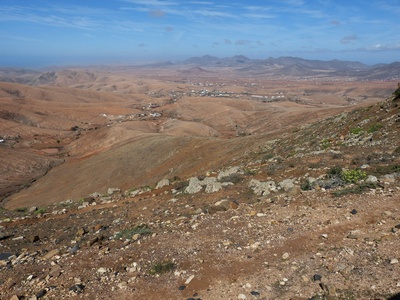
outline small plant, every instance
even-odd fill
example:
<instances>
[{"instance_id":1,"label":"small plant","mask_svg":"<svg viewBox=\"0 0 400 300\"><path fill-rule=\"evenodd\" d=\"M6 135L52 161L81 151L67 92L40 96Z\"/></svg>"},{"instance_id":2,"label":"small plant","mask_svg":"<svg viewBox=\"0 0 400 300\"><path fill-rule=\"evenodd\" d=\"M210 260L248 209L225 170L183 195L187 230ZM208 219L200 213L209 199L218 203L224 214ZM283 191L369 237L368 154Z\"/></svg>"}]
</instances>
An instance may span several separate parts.
<instances>
[{"instance_id":1,"label":"small plant","mask_svg":"<svg viewBox=\"0 0 400 300\"><path fill-rule=\"evenodd\" d=\"M367 176L366 172L361 170L357 170L346 170L342 172L341 177L344 182L349 183L355 183L366 178Z\"/></svg>"},{"instance_id":2,"label":"small plant","mask_svg":"<svg viewBox=\"0 0 400 300\"><path fill-rule=\"evenodd\" d=\"M356 135L360 133L361 131L362 133L362 128L358 127L354 127L356 128L351 128L350 131L350 133Z\"/></svg>"},{"instance_id":3,"label":"small plant","mask_svg":"<svg viewBox=\"0 0 400 300\"><path fill-rule=\"evenodd\" d=\"M249 169L245 169L243 170L245 175L249 176L253 176L257 174L257 171Z\"/></svg>"},{"instance_id":4,"label":"small plant","mask_svg":"<svg viewBox=\"0 0 400 300\"><path fill-rule=\"evenodd\" d=\"M395 165L380 166L376 167L373 172L373 174L378 175L384 175L394 173L400 173L400 165L398 164L393 164Z\"/></svg>"},{"instance_id":5,"label":"small plant","mask_svg":"<svg viewBox=\"0 0 400 300\"><path fill-rule=\"evenodd\" d=\"M135 234L146 235L151 234L152 232L150 228L145 225L139 225L132 228L123 230L117 233L115 237L118 239L123 239L128 240L132 238Z\"/></svg>"},{"instance_id":6,"label":"small plant","mask_svg":"<svg viewBox=\"0 0 400 300\"><path fill-rule=\"evenodd\" d=\"M47 212L46 208L42 207L40 207L33 213L38 214L42 214Z\"/></svg>"},{"instance_id":7,"label":"small plant","mask_svg":"<svg viewBox=\"0 0 400 300\"><path fill-rule=\"evenodd\" d=\"M157 262L152 265L149 272L152 275L162 274L173 270L176 267L174 262L170 261L167 261L163 262Z\"/></svg>"},{"instance_id":8,"label":"small plant","mask_svg":"<svg viewBox=\"0 0 400 300\"><path fill-rule=\"evenodd\" d=\"M308 180L305 181L300 184L300 186L301 190L306 191L312 190L314 187L314 183L312 183Z\"/></svg>"},{"instance_id":9,"label":"small plant","mask_svg":"<svg viewBox=\"0 0 400 300\"><path fill-rule=\"evenodd\" d=\"M335 166L331 168L330 168L327 173L328 177L328 178L341 177L343 171L341 167L339 166Z\"/></svg>"},{"instance_id":10,"label":"small plant","mask_svg":"<svg viewBox=\"0 0 400 300\"><path fill-rule=\"evenodd\" d=\"M373 133L377 131L383 127L383 125L379 123L374 123L376 124L373 124L369 127L368 132L369 133Z\"/></svg>"},{"instance_id":11,"label":"small plant","mask_svg":"<svg viewBox=\"0 0 400 300\"><path fill-rule=\"evenodd\" d=\"M346 188L341 190L335 191L332 193L335 197L339 197L350 194L360 194L364 191L370 189L375 189L382 186L379 185L374 183L363 183L361 184L360 184L350 188Z\"/></svg>"},{"instance_id":12,"label":"small plant","mask_svg":"<svg viewBox=\"0 0 400 300\"><path fill-rule=\"evenodd\" d=\"M325 150L326 149L330 147L331 145L330 141L327 139L323 139L325 140L322 140L320 144L321 148Z\"/></svg>"}]
</instances>

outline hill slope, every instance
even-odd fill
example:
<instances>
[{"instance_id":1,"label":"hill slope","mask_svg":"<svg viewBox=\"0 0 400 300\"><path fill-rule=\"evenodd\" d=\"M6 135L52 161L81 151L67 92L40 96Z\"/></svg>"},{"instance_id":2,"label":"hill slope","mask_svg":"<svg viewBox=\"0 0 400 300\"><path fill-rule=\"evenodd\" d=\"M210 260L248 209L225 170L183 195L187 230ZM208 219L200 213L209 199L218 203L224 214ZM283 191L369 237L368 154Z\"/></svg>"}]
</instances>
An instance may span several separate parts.
<instances>
[{"instance_id":1,"label":"hill slope","mask_svg":"<svg viewBox=\"0 0 400 300\"><path fill-rule=\"evenodd\" d=\"M399 243L400 157L400 88L384 102L335 115L313 124L299 126L282 134L261 138L245 137L225 146L255 143L240 155L233 149L235 156L226 167L216 169L212 163L219 167L218 155L227 155L229 150L221 150L222 141L187 138L178 140L184 144L182 156L174 156L168 167L181 165L196 148L200 151L211 147L208 172L200 173L200 167L195 169L191 178L171 178L158 183L156 188L141 187L127 190L109 189L106 194L95 193L79 201L68 201L44 207L1 212L1 241L4 251L1 255L0 291L6 298L44 296L52 299L82 297L88 298L127 299L254 299L396 299L400 292L398 282L400 251ZM144 155L157 159L156 142ZM128 143L119 148L125 155L133 150ZM177 141L174 137L163 137L167 146ZM100 159L103 153L88 159ZM150 136L149 140L155 142L156 136Z\"/></svg>"}]
</instances>

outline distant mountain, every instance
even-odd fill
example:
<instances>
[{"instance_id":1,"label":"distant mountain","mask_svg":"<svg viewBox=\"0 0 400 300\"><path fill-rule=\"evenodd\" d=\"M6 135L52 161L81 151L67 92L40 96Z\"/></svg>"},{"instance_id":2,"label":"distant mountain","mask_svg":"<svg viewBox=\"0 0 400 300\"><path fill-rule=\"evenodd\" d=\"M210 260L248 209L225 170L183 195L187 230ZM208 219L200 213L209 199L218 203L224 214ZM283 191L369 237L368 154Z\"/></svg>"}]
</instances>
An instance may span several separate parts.
<instances>
[{"instance_id":1,"label":"distant mountain","mask_svg":"<svg viewBox=\"0 0 400 300\"><path fill-rule=\"evenodd\" d=\"M183 64L188 64L200 67L228 67L235 68L241 75L248 76L258 76L262 75L269 76L285 76L292 77L315 76L321 76L350 77L362 80L394 80L400 78L400 62L396 62L389 64L378 64L373 66L369 66L357 61L352 61L332 60L328 61L316 60L309 60L296 57L290 57L268 58L263 60L259 59L250 59L242 55L225 58L219 58L214 56L206 55L201 57L192 57L180 63Z\"/></svg>"},{"instance_id":2,"label":"distant mountain","mask_svg":"<svg viewBox=\"0 0 400 300\"><path fill-rule=\"evenodd\" d=\"M192 64L200 66L209 67L238 67L254 63L259 60L251 59L250 59L245 56L241 55L237 55L232 57L224 58L219 58L214 56L206 55L205 56L199 57L193 57L186 60L181 63L186 64Z\"/></svg>"},{"instance_id":3,"label":"distant mountain","mask_svg":"<svg viewBox=\"0 0 400 300\"><path fill-rule=\"evenodd\" d=\"M393 62L393 63L386 65L379 66L372 68L367 71L360 74L360 77L363 77L364 79L373 80L395 80L400 78L400 62Z\"/></svg>"},{"instance_id":4,"label":"distant mountain","mask_svg":"<svg viewBox=\"0 0 400 300\"><path fill-rule=\"evenodd\" d=\"M202 74L211 73L213 73L212 72L196 66L189 69L180 71L181 74L184 75L189 75L193 76Z\"/></svg>"},{"instance_id":5,"label":"distant mountain","mask_svg":"<svg viewBox=\"0 0 400 300\"><path fill-rule=\"evenodd\" d=\"M7 82L25 84L26 84L33 79L32 78L41 74L41 72L36 71L27 69L17 68L0 68L0 81L3 82Z\"/></svg>"}]
</instances>

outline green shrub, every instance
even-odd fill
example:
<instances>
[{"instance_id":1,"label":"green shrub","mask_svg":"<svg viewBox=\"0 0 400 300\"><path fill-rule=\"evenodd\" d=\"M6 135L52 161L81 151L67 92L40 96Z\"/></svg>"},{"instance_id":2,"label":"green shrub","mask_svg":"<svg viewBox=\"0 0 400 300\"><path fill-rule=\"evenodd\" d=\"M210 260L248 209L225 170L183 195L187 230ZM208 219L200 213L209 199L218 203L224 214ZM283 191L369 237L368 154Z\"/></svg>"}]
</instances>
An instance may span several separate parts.
<instances>
[{"instance_id":1,"label":"green shrub","mask_svg":"<svg viewBox=\"0 0 400 300\"><path fill-rule=\"evenodd\" d=\"M360 184L350 188L346 188L341 190L336 191L332 193L335 197L339 197L350 194L360 194L366 190L371 189L375 189L382 186L379 185L374 183L363 183L361 184Z\"/></svg>"},{"instance_id":2,"label":"green shrub","mask_svg":"<svg viewBox=\"0 0 400 300\"><path fill-rule=\"evenodd\" d=\"M47 212L46 208L42 207L40 207L33 213L38 214L42 214Z\"/></svg>"},{"instance_id":3,"label":"green shrub","mask_svg":"<svg viewBox=\"0 0 400 300\"><path fill-rule=\"evenodd\" d=\"M151 275L162 274L171 271L175 268L175 263L171 261L167 261L163 262L157 262L152 265L149 272Z\"/></svg>"},{"instance_id":4,"label":"green shrub","mask_svg":"<svg viewBox=\"0 0 400 300\"><path fill-rule=\"evenodd\" d=\"M325 139L321 141L321 148L325 150L326 149L330 147L331 146L331 142L327 139Z\"/></svg>"},{"instance_id":5,"label":"green shrub","mask_svg":"<svg viewBox=\"0 0 400 300\"><path fill-rule=\"evenodd\" d=\"M359 134L362 130L362 128L356 127L355 128L351 128L350 131L351 134L355 134L355 135Z\"/></svg>"},{"instance_id":6,"label":"green shrub","mask_svg":"<svg viewBox=\"0 0 400 300\"><path fill-rule=\"evenodd\" d=\"M366 178L367 176L366 172L361 170L344 170L346 171L342 171L341 178L344 182L349 183L355 183Z\"/></svg>"},{"instance_id":7,"label":"green shrub","mask_svg":"<svg viewBox=\"0 0 400 300\"><path fill-rule=\"evenodd\" d=\"M339 166L335 166L331 168L330 168L327 173L329 179L330 178L337 177L341 177L343 171L341 167Z\"/></svg>"},{"instance_id":8,"label":"green shrub","mask_svg":"<svg viewBox=\"0 0 400 300\"><path fill-rule=\"evenodd\" d=\"M145 225L139 225L132 228L126 229L121 231L117 233L115 237L118 239L125 239L129 240L130 239L136 234L144 235L151 234L152 232L150 228Z\"/></svg>"},{"instance_id":9,"label":"green shrub","mask_svg":"<svg viewBox=\"0 0 400 300\"><path fill-rule=\"evenodd\" d=\"M373 133L377 131L383 127L383 125L379 123L374 123L376 124L373 124L369 127L368 132L369 133Z\"/></svg>"},{"instance_id":10,"label":"green shrub","mask_svg":"<svg viewBox=\"0 0 400 300\"><path fill-rule=\"evenodd\" d=\"M314 184L309 182L309 180L305 180L307 181L302 182L300 185L301 190L306 191L312 190L314 188Z\"/></svg>"},{"instance_id":11,"label":"green shrub","mask_svg":"<svg viewBox=\"0 0 400 300\"><path fill-rule=\"evenodd\" d=\"M23 213L27 213L28 212L28 208L26 207L23 207L15 209L16 212Z\"/></svg>"}]
</instances>

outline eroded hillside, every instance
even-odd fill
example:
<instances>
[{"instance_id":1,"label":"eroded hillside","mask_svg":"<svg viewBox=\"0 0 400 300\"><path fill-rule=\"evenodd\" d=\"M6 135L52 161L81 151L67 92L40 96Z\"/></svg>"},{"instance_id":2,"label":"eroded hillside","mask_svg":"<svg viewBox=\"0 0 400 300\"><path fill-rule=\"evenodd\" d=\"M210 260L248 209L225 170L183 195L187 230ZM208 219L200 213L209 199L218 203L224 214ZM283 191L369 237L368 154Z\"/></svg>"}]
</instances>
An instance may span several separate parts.
<instances>
[{"instance_id":1,"label":"eroded hillside","mask_svg":"<svg viewBox=\"0 0 400 300\"><path fill-rule=\"evenodd\" d=\"M124 189L139 185L151 185L164 177L186 177L228 164L259 145L291 129L353 108L374 103L393 90L394 82L343 82L339 83L322 81L313 82L252 79L235 79L224 71L214 71L194 76L182 75L180 69L175 70L133 69L126 68L119 70L60 70L46 75L56 80L36 87L12 83L1 83L0 136L3 141L0 145L2 170L0 195L6 208L28 207L33 203L44 205L69 199L77 199L95 191L105 192L108 186L118 186Z\"/></svg>"},{"instance_id":2,"label":"eroded hillside","mask_svg":"<svg viewBox=\"0 0 400 300\"><path fill-rule=\"evenodd\" d=\"M148 148L142 160L151 155L161 166L167 163L166 168L179 168L183 163L190 171L187 176L177 177L167 173L148 186L134 185L128 189L109 184L107 191L87 194L79 199L66 199L51 205L33 205L29 207L2 211L0 238L2 244L0 290L5 299L41 298L46 299L278 299L396 299L400 291L400 244L399 239L400 217L398 204L400 200L400 93L397 89L393 96L382 102L342 112L309 124L292 126L274 134L253 135L229 139L164 136L162 141L172 149L171 141L179 141L182 153L176 161L173 154L165 161L150 149L159 145L157 133L146 138L156 143ZM126 154L133 150L130 142L81 160L100 159L88 165L94 166L109 158L107 151L121 151L121 155L112 154L126 165ZM188 160L210 161L203 169ZM89 185L97 178L87 177L85 183ZM158 174L155 168L150 178L157 178ZM66 185L74 188L72 181Z\"/></svg>"}]
</instances>

